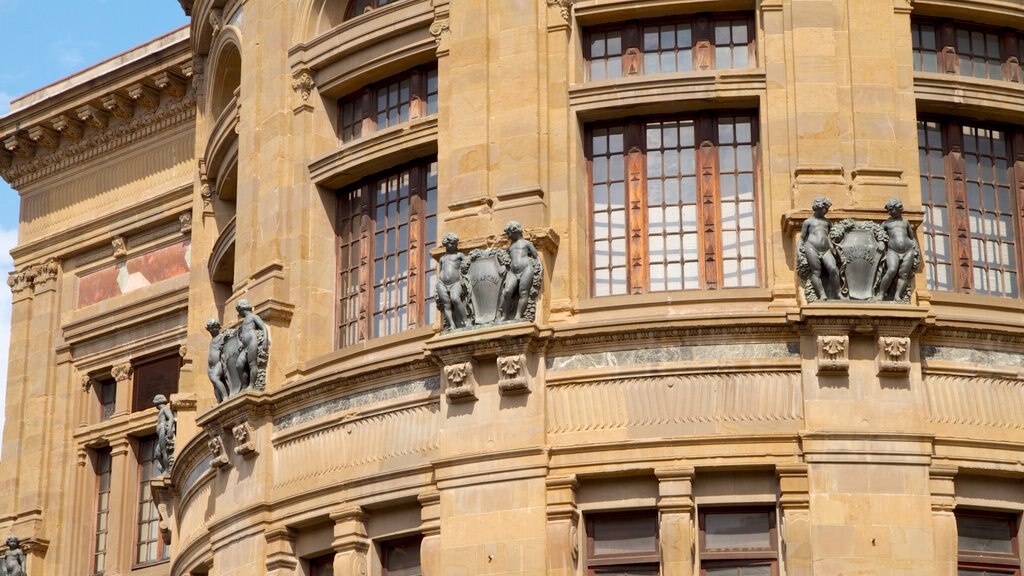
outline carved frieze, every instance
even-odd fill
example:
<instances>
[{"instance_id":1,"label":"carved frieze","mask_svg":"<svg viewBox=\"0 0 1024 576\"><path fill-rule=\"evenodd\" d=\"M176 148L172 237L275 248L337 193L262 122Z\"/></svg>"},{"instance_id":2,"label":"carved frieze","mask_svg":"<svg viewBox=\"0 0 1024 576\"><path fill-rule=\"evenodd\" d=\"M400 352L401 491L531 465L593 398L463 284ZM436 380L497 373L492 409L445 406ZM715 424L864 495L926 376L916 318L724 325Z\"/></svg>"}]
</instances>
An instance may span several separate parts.
<instances>
[{"instance_id":1,"label":"carved frieze","mask_svg":"<svg viewBox=\"0 0 1024 576\"><path fill-rule=\"evenodd\" d=\"M83 123L68 114L62 114L51 120L51 125L66 138L72 141L76 141L82 138L84 130Z\"/></svg>"},{"instance_id":2,"label":"carved frieze","mask_svg":"<svg viewBox=\"0 0 1024 576\"><path fill-rule=\"evenodd\" d=\"M234 452L246 458L255 457L258 453L256 449L253 431L248 422L243 422L232 427L232 433L236 441Z\"/></svg>"},{"instance_id":3,"label":"carved frieze","mask_svg":"<svg viewBox=\"0 0 1024 576\"><path fill-rule=\"evenodd\" d=\"M463 362L444 366L443 370L446 382L445 390L445 394L449 402L456 403L477 400L476 383L471 362Z\"/></svg>"},{"instance_id":4,"label":"carved frieze","mask_svg":"<svg viewBox=\"0 0 1024 576\"><path fill-rule=\"evenodd\" d=\"M530 393L525 366L525 359L523 355L497 356L497 365L499 376L499 393L503 395L512 395Z\"/></svg>"},{"instance_id":5,"label":"carved frieze","mask_svg":"<svg viewBox=\"0 0 1024 576\"><path fill-rule=\"evenodd\" d=\"M152 110L157 108L160 103L160 93L154 88L142 83L138 83L128 87L128 93L130 98L137 103L146 108Z\"/></svg>"},{"instance_id":6,"label":"carved frieze","mask_svg":"<svg viewBox=\"0 0 1024 576\"><path fill-rule=\"evenodd\" d=\"M101 97L102 106L115 117L125 122L130 121L134 114L134 106L131 100L117 93L112 93Z\"/></svg>"},{"instance_id":7,"label":"carved frieze","mask_svg":"<svg viewBox=\"0 0 1024 576\"><path fill-rule=\"evenodd\" d=\"M109 118L107 113L91 105L86 105L77 109L78 118L94 128L98 130L103 130L107 128Z\"/></svg>"},{"instance_id":8,"label":"carved frieze","mask_svg":"<svg viewBox=\"0 0 1024 576\"><path fill-rule=\"evenodd\" d=\"M180 98L184 96L186 92L185 83L181 77L169 71L165 71L150 77L156 87L173 98Z\"/></svg>"},{"instance_id":9,"label":"carved frieze","mask_svg":"<svg viewBox=\"0 0 1024 576\"><path fill-rule=\"evenodd\" d=\"M28 131L28 135L31 140L47 149L52 150L56 149L60 143L60 134L55 130L42 125L32 126Z\"/></svg>"},{"instance_id":10,"label":"carved frieze","mask_svg":"<svg viewBox=\"0 0 1024 576\"><path fill-rule=\"evenodd\" d=\"M910 344L910 338L901 336L879 336L877 342L878 366L880 374L900 375L910 373L911 365L909 356Z\"/></svg>"},{"instance_id":11,"label":"carved frieze","mask_svg":"<svg viewBox=\"0 0 1024 576\"><path fill-rule=\"evenodd\" d=\"M21 158L26 159L32 158L35 152L35 145L33 141L27 137L25 133L19 133L11 136L3 141L3 147L8 151Z\"/></svg>"},{"instance_id":12,"label":"carved frieze","mask_svg":"<svg viewBox=\"0 0 1024 576\"><path fill-rule=\"evenodd\" d=\"M844 334L821 334L816 337L817 349L817 373L847 373L849 369L849 336Z\"/></svg>"}]
</instances>

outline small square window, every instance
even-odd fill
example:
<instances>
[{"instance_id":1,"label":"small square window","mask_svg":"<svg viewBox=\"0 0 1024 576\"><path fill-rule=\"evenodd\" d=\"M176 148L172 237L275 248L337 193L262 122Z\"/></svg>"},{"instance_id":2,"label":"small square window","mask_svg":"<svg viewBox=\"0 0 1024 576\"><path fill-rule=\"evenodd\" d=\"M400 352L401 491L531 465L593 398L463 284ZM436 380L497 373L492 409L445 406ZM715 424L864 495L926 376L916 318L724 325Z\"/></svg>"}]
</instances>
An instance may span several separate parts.
<instances>
[{"instance_id":1,"label":"small square window","mask_svg":"<svg viewBox=\"0 0 1024 576\"><path fill-rule=\"evenodd\" d=\"M957 509L956 514L958 545L958 575L963 576L997 575L1008 574L1019 575L1020 559L1017 541L1018 515L975 510L965 510Z\"/></svg>"},{"instance_id":2,"label":"small square window","mask_svg":"<svg viewBox=\"0 0 1024 576\"><path fill-rule=\"evenodd\" d=\"M653 510L588 514L586 518L587 540L587 568L590 575L604 574L608 575L655 576L659 573L658 532L657 512Z\"/></svg>"},{"instance_id":3,"label":"small square window","mask_svg":"<svg viewBox=\"0 0 1024 576\"><path fill-rule=\"evenodd\" d=\"M700 535L700 560L702 576L770 576L775 574L777 559L776 513L774 507L753 507L749 508L716 508L702 509L699 513Z\"/></svg>"},{"instance_id":4,"label":"small square window","mask_svg":"<svg viewBox=\"0 0 1024 576\"><path fill-rule=\"evenodd\" d=\"M422 574L421 568L420 551L422 536L416 536L383 542L380 546L380 550L383 576L418 576Z\"/></svg>"}]
</instances>

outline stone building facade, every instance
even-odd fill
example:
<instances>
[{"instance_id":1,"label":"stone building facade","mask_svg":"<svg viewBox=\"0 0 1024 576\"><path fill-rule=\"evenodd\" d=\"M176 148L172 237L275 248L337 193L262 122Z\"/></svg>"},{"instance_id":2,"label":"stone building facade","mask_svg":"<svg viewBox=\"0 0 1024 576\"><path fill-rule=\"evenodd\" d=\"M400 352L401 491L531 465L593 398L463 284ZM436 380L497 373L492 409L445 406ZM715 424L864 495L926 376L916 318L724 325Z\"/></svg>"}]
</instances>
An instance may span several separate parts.
<instances>
[{"instance_id":1,"label":"stone building facade","mask_svg":"<svg viewBox=\"0 0 1024 576\"><path fill-rule=\"evenodd\" d=\"M18 537L31 576L654 575L888 575L1021 574L1020 530L1024 501L1024 104L1024 6L1004 0L181 0L192 25L16 100L0 124L0 173L21 195L6 415L0 476L0 533ZM811 297L797 266L816 197L828 197L833 231L846 220L883 224L889 198L900 199L921 253L906 302ZM534 319L444 330L435 302L442 235L456 233L463 253L506 247L504 225L520 221L542 274ZM228 365L211 355L210 317L234 335L245 300L266 327L251 350L270 354L259 380L218 402L207 373ZM167 395L178 420L172 469L158 477L155 394Z\"/></svg>"}]
</instances>

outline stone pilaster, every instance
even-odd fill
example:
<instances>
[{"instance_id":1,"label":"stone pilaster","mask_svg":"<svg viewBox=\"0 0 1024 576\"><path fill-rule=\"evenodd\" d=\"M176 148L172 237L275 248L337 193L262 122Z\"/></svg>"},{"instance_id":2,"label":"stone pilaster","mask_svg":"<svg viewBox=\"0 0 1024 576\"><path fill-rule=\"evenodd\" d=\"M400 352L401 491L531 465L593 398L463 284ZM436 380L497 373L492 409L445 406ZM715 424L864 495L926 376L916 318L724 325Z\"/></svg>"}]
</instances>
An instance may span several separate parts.
<instances>
[{"instance_id":1,"label":"stone pilaster","mask_svg":"<svg viewBox=\"0 0 1024 576\"><path fill-rule=\"evenodd\" d=\"M268 530L265 535L266 543L266 576L293 576L297 575L298 563L295 550L295 544L297 533L294 529L287 527L279 527Z\"/></svg>"},{"instance_id":2,"label":"stone pilaster","mask_svg":"<svg viewBox=\"0 0 1024 576\"><path fill-rule=\"evenodd\" d=\"M549 477L546 482L547 530L547 576L571 576L575 574L580 555L579 514L576 504L576 491L579 483L574 476Z\"/></svg>"},{"instance_id":3,"label":"stone pilaster","mask_svg":"<svg viewBox=\"0 0 1024 576\"><path fill-rule=\"evenodd\" d=\"M331 518L334 522L334 539L332 545L335 552L334 565L334 576L368 576L368 561L367 554L370 544L367 534L366 527L367 515L361 507L355 506L332 513Z\"/></svg>"},{"instance_id":4,"label":"stone pilaster","mask_svg":"<svg viewBox=\"0 0 1024 576\"><path fill-rule=\"evenodd\" d=\"M442 575L440 554L441 542L441 523L440 494L435 489L421 494L418 498L421 508L421 525L420 530L422 535L421 550L421 568L422 576L438 576Z\"/></svg>"},{"instance_id":5,"label":"stone pilaster","mask_svg":"<svg viewBox=\"0 0 1024 576\"><path fill-rule=\"evenodd\" d=\"M780 499L780 533L784 542L781 555L786 567L786 574L790 576L809 576L813 574L813 561L810 525L808 465L804 464L776 465L776 473L779 479Z\"/></svg>"},{"instance_id":6,"label":"stone pilaster","mask_svg":"<svg viewBox=\"0 0 1024 576\"><path fill-rule=\"evenodd\" d=\"M132 452L130 441L126 438L120 438L111 443L111 495L135 494L137 489L133 484L137 483L138 475ZM127 573L131 569L135 543L133 537L124 535L120 537L112 537L108 539L108 545L106 563L107 568L106 573L113 574ZM136 498L111 497L108 522L113 526L134 526L137 520L135 516L138 507Z\"/></svg>"},{"instance_id":7,"label":"stone pilaster","mask_svg":"<svg viewBox=\"0 0 1024 576\"><path fill-rule=\"evenodd\" d=\"M695 472L693 467L675 467L654 470L659 482L658 506L660 518L659 526L661 547L662 572L663 576L693 576L693 552L696 535L694 531L694 503L692 487Z\"/></svg>"},{"instance_id":8,"label":"stone pilaster","mask_svg":"<svg viewBox=\"0 0 1024 576\"><path fill-rule=\"evenodd\" d=\"M116 381L115 408L113 416L117 416L129 413L131 410L129 403L129 398L131 394L133 375L133 368L130 360L113 365L111 369L111 376Z\"/></svg>"},{"instance_id":9,"label":"stone pilaster","mask_svg":"<svg viewBox=\"0 0 1024 576\"><path fill-rule=\"evenodd\" d=\"M935 575L940 576L951 576L957 573L957 530L954 512L955 506L955 478L958 472L958 468L951 466L932 466L929 470L929 490L931 495L932 529L934 542L935 562Z\"/></svg>"}]
</instances>

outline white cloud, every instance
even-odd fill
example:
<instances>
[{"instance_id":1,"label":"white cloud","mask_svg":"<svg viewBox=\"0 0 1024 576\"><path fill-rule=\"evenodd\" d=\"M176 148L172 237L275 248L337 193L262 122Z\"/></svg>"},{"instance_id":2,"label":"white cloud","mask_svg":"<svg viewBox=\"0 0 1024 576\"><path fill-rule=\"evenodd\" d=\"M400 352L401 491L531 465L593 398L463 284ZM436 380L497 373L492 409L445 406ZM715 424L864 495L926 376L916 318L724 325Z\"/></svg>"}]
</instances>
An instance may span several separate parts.
<instances>
[{"instance_id":1,"label":"white cloud","mask_svg":"<svg viewBox=\"0 0 1024 576\"><path fill-rule=\"evenodd\" d=\"M51 44L51 51L58 64L63 68L65 72L76 71L84 67L87 62L86 53L97 49L99 45L94 41L76 42L71 39L66 39L61 41Z\"/></svg>"},{"instance_id":2,"label":"white cloud","mask_svg":"<svg viewBox=\"0 0 1024 576\"><path fill-rule=\"evenodd\" d=\"M11 329L12 295L9 287L3 281L3 286L0 290L0 430L3 429L5 417L8 362L10 343ZM13 261L9 252L17 245L17 230L0 228L0 278L6 278L7 273L13 270Z\"/></svg>"},{"instance_id":3,"label":"white cloud","mask_svg":"<svg viewBox=\"0 0 1024 576\"><path fill-rule=\"evenodd\" d=\"M9 94L0 90L0 117L8 113L10 109L10 101L14 98Z\"/></svg>"}]
</instances>

